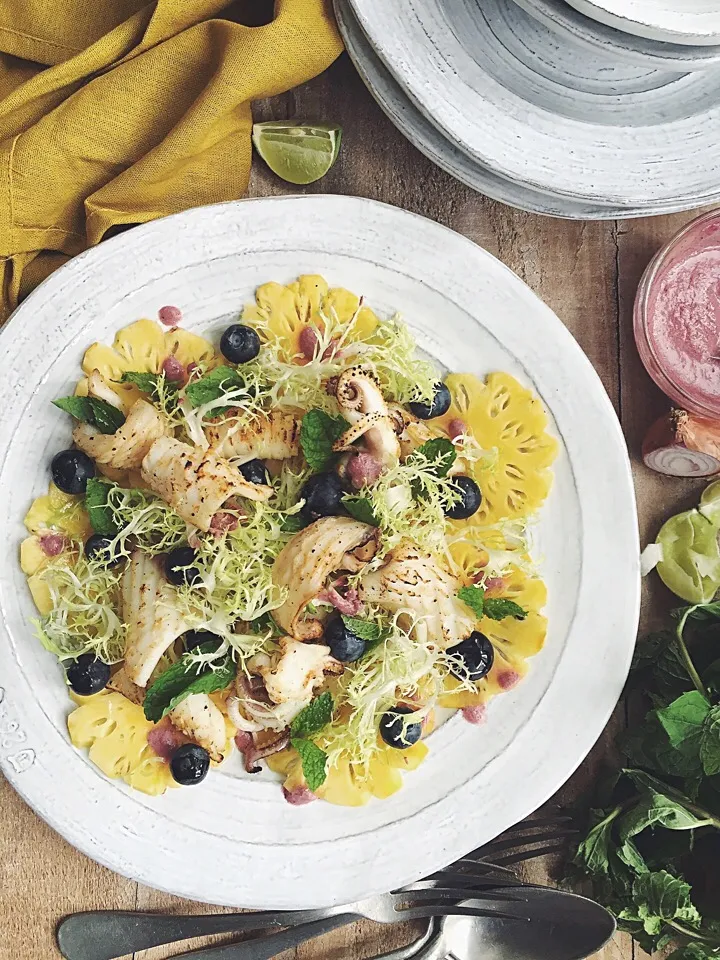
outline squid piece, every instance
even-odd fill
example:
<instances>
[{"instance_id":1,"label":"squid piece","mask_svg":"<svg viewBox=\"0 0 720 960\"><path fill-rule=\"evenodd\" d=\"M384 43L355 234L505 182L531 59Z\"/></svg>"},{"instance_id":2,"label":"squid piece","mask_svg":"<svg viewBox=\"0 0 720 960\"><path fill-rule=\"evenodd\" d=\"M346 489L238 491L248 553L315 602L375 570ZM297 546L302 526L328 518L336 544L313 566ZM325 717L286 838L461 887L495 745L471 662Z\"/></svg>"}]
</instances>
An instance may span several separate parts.
<instances>
[{"instance_id":1,"label":"squid piece","mask_svg":"<svg viewBox=\"0 0 720 960\"><path fill-rule=\"evenodd\" d=\"M210 426L206 432L210 445L219 456L235 459L260 459L283 460L297 456L299 452L300 421L292 414L273 411L264 416L245 422L229 420L221 424Z\"/></svg>"},{"instance_id":2,"label":"squid piece","mask_svg":"<svg viewBox=\"0 0 720 960\"><path fill-rule=\"evenodd\" d=\"M212 760L219 762L223 761L227 740L227 735L224 715L206 693L190 694L167 715L174 726L193 741L206 749Z\"/></svg>"},{"instance_id":3,"label":"squid piece","mask_svg":"<svg viewBox=\"0 0 720 960\"><path fill-rule=\"evenodd\" d=\"M456 578L444 570L430 554L426 554L409 541L403 541L391 553L386 563L363 579L360 591L361 598L365 601L377 604L392 614L401 613L413 627L417 639L432 642L445 649L458 643L472 632L476 623L455 597L461 585Z\"/></svg>"},{"instance_id":4,"label":"squid piece","mask_svg":"<svg viewBox=\"0 0 720 960\"><path fill-rule=\"evenodd\" d=\"M167 435L167 425L157 409L151 403L139 398L133 405L124 424L114 434L103 434L88 423L78 423L73 431L73 439L78 448L87 454L99 464L121 470L137 469L155 442Z\"/></svg>"},{"instance_id":5,"label":"squid piece","mask_svg":"<svg viewBox=\"0 0 720 960\"><path fill-rule=\"evenodd\" d=\"M291 704L298 712L312 699L315 689L323 683L326 673L335 674L343 673L343 666L331 656L330 647L321 644L307 643L287 637L279 639L279 651L271 655L259 654L249 662L249 668L263 678L265 689L270 700L276 705Z\"/></svg>"},{"instance_id":6,"label":"squid piece","mask_svg":"<svg viewBox=\"0 0 720 960\"><path fill-rule=\"evenodd\" d=\"M393 403L389 405L389 412L393 420L400 447L400 456L403 461L419 447L436 436L426 424L401 405Z\"/></svg>"},{"instance_id":7,"label":"squid piece","mask_svg":"<svg viewBox=\"0 0 720 960\"><path fill-rule=\"evenodd\" d=\"M361 366L354 366L344 371L337 379L333 390L342 413L352 426L335 442L333 449L339 451L351 449L353 443L362 437L368 453L386 468L397 463L400 455L400 446L395 430L395 424L376 380L371 372Z\"/></svg>"},{"instance_id":8,"label":"squid piece","mask_svg":"<svg viewBox=\"0 0 720 960\"><path fill-rule=\"evenodd\" d=\"M126 564L121 583L122 607L123 619L127 626L124 671L126 680L140 687L145 687L162 656L174 641L191 627L177 610L176 591L166 580L157 561L137 549Z\"/></svg>"},{"instance_id":9,"label":"squid piece","mask_svg":"<svg viewBox=\"0 0 720 960\"><path fill-rule=\"evenodd\" d=\"M322 623L315 619L303 619L305 608L325 587L327 578L333 573L342 570L357 571L376 554L378 529L347 517L325 517L314 522L294 536L285 546L275 561L272 574L273 580L278 586L287 588L288 594L284 603L272 613L280 627L293 637L300 639L318 639L323 633Z\"/></svg>"},{"instance_id":10,"label":"squid piece","mask_svg":"<svg viewBox=\"0 0 720 960\"><path fill-rule=\"evenodd\" d=\"M143 481L164 500L187 522L206 532L210 530L213 517L230 498L237 496L256 501L265 501L274 493L270 486L250 483L244 480L236 468L226 460L215 454L168 437L162 437L154 443L142 462L141 473Z\"/></svg>"}]
</instances>

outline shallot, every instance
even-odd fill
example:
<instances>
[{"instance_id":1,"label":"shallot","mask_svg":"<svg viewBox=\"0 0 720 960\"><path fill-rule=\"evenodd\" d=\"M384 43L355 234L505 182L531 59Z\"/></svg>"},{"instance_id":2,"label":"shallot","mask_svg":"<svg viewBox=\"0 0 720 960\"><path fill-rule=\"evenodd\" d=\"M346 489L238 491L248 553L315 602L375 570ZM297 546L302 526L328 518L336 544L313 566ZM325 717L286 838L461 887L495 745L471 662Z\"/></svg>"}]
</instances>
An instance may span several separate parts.
<instances>
[{"instance_id":1,"label":"shallot","mask_svg":"<svg viewBox=\"0 0 720 960\"><path fill-rule=\"evenodd\" d=\"M720 423L703 418L683 410L673 409L670 413L657 420L650 429L643 444L642 454L645 465L658 473L678 477L708 477L720 473Z\"/></svg>"}]
</instances>

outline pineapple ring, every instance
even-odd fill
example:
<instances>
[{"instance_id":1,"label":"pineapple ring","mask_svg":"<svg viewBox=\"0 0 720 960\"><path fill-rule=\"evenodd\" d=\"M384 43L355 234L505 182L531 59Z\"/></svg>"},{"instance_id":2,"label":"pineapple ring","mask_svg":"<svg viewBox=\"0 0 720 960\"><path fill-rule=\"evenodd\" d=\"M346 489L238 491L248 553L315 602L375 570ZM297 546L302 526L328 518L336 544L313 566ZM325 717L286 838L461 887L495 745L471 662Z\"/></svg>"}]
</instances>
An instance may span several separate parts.
<instances>
[{"instance_id":1,"label":"pineapple ring","mask_svg":"<svg viewBox=\"0 0 720 960\"><path fill-rule=\"evenodd\" d=\"M62 533L74 542L84 542L92 532L88 516L84 508L83 498L64 493L51 483L47 494L36 498L31 505L24 519L25 525L31 535L20 543L20 565L27 578L28 586L38 612L44 616L50 613L54 607L48 583L39 575L50 559L41 547L41 536L46 533Z\"/></svg>"},{"instance_id":2,"label":"pineapple ring","mask_svg":"<svg viewBox=\"0 0 720 960\"><path fill-rule=\"evenodd\" d=\"M329 288L327 282L320 275L304 275L286 286L273 282L264 284L257 288L255 304L245 306L242 315L242 321L254 327L266 341L272 340L282 361L291 362L302 353L299 341L300 334L309 324L319 330L324 330L324 317L335 315L341 327L346 327L355 315L354 327L345 337L350 341L364 339L373 333L379 322L377 316L367 306L359 309L360 301L356 295L342 288Z\"/></svg>"},{"instance_id":3,"label":"pineapple ring","mask_svg":"<svg viewBox=\"0 0 720 960\"><path fill-rule=\"evenodd\" d=\"M483 382L472 374L451 374L445 379L452 398L450 409L434 423L446 430L452 419L461 419L477 442L485 449L497 449L498 461L491 469L478 464L472 466L472 473L483 494L483 501L478 511L468 522L452 523L453 527L490 525L501 520L526 517L538 510L548 495L553 476L549 468L558 453L558 442L546 432L548 420L541 401L514 378L506 373L493 373Z\"/></svg>"},{"instance_id":4,"label":"pineapple ring","mask_svg":"<svg viewBox=\"0 0 720 960\"><path fill-rule=\"evenodd\" d=\"M364 806L373 797L384 799L399 791L403 784L401 770L410 771L416 769L428 754L428 747L421 740L406 750L397 750L381 743L382 749L371 759L367 776L360 777L349 762L341 758L338 763L327 770L326 780L315 792L316 796L330 803L342 806ZM289 792L305 785L300 758L291 746L266 760L270 769L284 777L284 787Z\"/></svg>"},{"instance_id":5,"label":"pineapple ring","mask_svg":"<svg viewBox=\"0 0 720 960\"><path fill-rule=\"evenodd\" d=\"M117 692L104 691L91 697L77 699L80 705L68 716L68 729L71 741L76 748L88 748L89 759L110 779L122 779L131 787L152 796L161 795L169 787L177 786L171 775L169 765L154 753L147 740L147 734L155 725L145 718L142 707L133 703Z\"/></svg>"},{"instance_id":6,"label":"pineapple ring","mask_svg":"<svg viewBox=\"0 0 720 960\"><path fill-rule=\"evenodd\" d=\"M537 654L543 647L547 632L547 618L540 614L547 600L547 589L543 581L538 578L528 576L518 568L514 568L507 577L503 577L503 584L487 591L487 596L500 595L517 603L528 612L524 620L509 618L499 621L484 617L477 628L492 641L496 654L492 669L486 677L477 683L475 691L461 690L459 681L451 677L446 680L445 686L446 692L439 697L439 705L454 709L484 704L494 696L515 686L527 671L526 659Z\"/></svg>"},{"instance_id":7,"label":"pineapple ring","mask_svg":"<svg viewBox=\"0 0 720 960\"><path fill-rule=\"evenodd\" d=\"M215 352L211 343L198 335L179 329L165 330L157 323L148 319L141 319L119 330L111 347L105 344L95 343L86 350L82 363L82 369L86 376L78 384L76 395L87 396L87 376L97 369L106 381L112 382L113 389L120 394L125 413L142 394L134 384L127 384L117 387L125 371L159 373L167 356L175 356L185 368L191 363L210 364L215 360Z\"/></svg>"}]
</instances>

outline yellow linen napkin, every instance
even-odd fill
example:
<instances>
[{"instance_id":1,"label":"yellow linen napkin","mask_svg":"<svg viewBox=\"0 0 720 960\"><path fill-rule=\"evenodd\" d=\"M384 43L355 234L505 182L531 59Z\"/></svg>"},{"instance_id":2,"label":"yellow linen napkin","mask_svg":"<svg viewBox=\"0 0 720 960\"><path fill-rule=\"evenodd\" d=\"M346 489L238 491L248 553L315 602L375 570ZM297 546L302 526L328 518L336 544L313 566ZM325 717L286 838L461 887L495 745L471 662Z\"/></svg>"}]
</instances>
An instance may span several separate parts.
<instances>
[{"instance_id":1,"label":"yellow linen napkin","mask_svg":"<svg viewBox=\"0 0 720 960\"><path fill-rule=\"evenodd\" d=\"M67 258L100 241L110 226L143 222L197 205L239 198L247 188L251 158L251 100L279 94L321 73L342 50L328 0L276 0L273 19L257 27L260 0L89 0L5 0L0 6L0 319L5 319L21 298Z\"/></svg>"}]
</instances>

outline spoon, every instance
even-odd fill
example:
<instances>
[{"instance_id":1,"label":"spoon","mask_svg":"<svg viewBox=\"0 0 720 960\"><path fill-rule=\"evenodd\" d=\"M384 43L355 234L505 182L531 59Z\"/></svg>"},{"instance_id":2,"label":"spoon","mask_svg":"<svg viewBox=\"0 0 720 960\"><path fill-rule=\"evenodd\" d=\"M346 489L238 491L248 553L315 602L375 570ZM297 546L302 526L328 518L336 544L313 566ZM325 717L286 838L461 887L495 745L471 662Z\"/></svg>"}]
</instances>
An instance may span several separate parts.
<instances>
[{"instance_id":1,"label":"spoon","mask_svg":"<svg viewBox=\"0 0 720 960\"><path fill-rule=\"evenodd\" d=\"M548 888L529 888L527 892L533 908L531 922L510 921L487 917L445 916L436 922L430 938L413 953L408 960L535 960L581 960L599 951L615 932L616 922L610 913L595 902L573 894ZM375 958L373 960L401 960L395 951Z\"/></svg>"}]
</instances>

